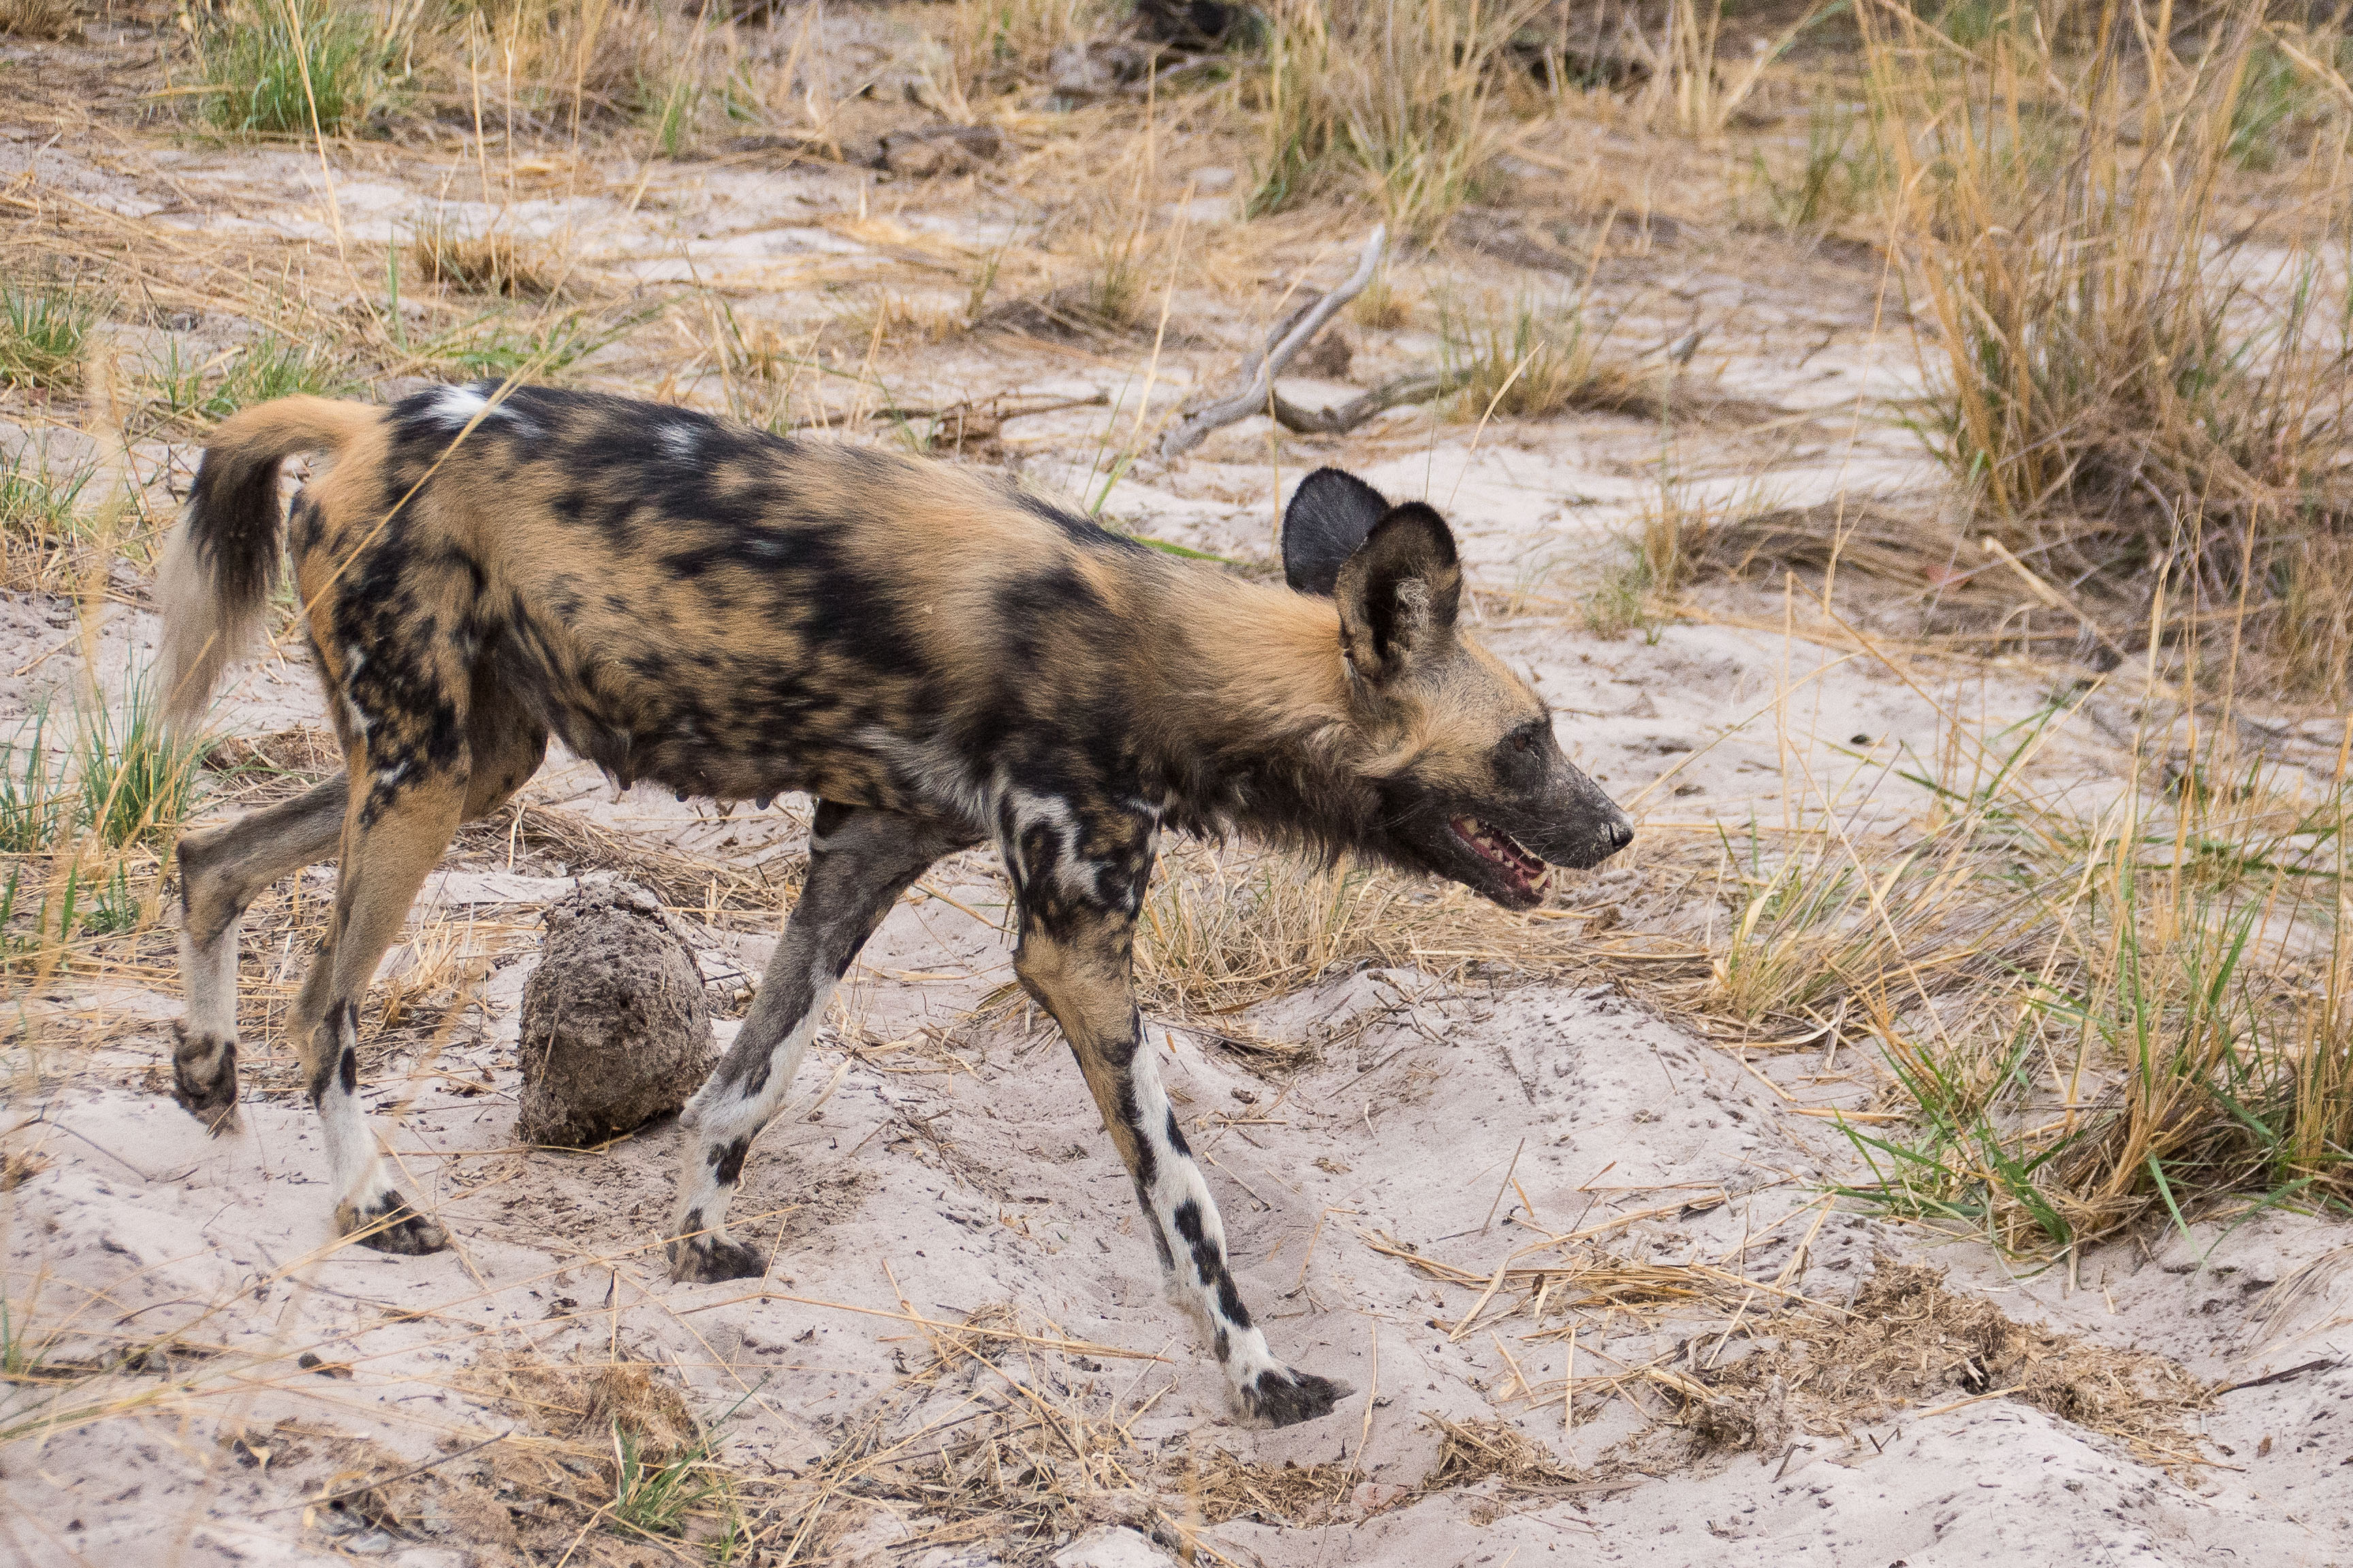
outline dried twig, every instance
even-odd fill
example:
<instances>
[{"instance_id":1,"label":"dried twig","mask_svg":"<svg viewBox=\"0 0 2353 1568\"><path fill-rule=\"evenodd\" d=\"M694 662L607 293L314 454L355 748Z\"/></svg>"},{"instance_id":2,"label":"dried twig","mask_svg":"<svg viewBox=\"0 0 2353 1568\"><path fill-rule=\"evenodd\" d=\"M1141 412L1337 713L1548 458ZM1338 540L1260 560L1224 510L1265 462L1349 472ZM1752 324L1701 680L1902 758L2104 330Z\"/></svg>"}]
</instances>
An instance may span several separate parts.
<instances>
[{"instance_id":1,"label":"dried twig","mask_svg":"<svg viewBox=\"0 0 2353 1568\"><path fill-rule=\"evenodd\" d=\"M1276 375L1342 308L1369 285L1386 249L1386 226L1377 226L1364 247L1356 273L1345 283L1320 300L1286 331L1280 327L1240 370L1239 389L1208 404L1177 422L1162 438L1161 458L1169 459L1191 449L1213 431L1266 408Z\"/></svg>"},{"instance_id":2,"label":"dried twig","mask_svg":"<svg viewBox=\"0 0 2353 1568\"><path fill-rule=\"evenodd\" d=\"M1324 409L1305 409L1284 399L1279 392L1271 392L1272 416L1281 426L1296 433L1317 435L1345 434L1388 409L1444 396L1459 389L1469 377L1461 371L1445 371L1434 373L1419 373L1399 377L1338 405Z\"/></svg>"}]
</instances>

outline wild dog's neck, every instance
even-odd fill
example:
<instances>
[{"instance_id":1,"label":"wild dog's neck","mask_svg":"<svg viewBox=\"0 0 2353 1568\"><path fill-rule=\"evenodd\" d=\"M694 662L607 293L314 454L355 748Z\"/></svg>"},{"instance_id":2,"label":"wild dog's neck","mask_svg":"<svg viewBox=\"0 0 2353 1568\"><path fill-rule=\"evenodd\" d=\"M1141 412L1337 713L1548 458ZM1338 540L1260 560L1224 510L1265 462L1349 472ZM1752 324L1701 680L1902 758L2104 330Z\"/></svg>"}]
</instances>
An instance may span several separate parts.
<instances>
[{"instance_id":1,"label":"wild dog's neck","mask_svg":"<svg viewBox=\"0 0 2353 1568\"><path fill-rule=\"evenodd\" d=\"M1360 837L1356 817L1373 805L1369 794L1347 765L1357 747L1349 673L1342 655L1338 612L1331 602L1187 563L1175 590L1155 599L1167 619L1160 642L1165 700L1152 718L1165 778L1176 790L1180 815L1337 849Z\"/></svg>"}]
</instances>

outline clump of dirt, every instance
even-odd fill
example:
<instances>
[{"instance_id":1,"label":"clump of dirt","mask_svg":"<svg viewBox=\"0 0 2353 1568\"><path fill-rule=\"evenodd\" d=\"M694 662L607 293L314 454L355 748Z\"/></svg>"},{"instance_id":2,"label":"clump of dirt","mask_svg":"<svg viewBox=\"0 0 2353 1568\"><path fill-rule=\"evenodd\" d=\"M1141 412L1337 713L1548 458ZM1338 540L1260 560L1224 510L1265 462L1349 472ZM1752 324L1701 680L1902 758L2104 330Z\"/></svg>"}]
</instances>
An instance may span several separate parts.
<instances>
[{"instance_id":1,"label":"clump of dirt","mask_svg":"<svg viewBox=\"0 0 2353 1568\"><path fill-rule=\"evenodd\" d=\"M1757 1325L1748 1353L1714 1364L1713 1339L1687 1373L1709 1396L1687 1398L1681 1426L1700 1453L1743 1451L1777 1445L1794 1428L1831 1436L1908 1405L1985 1397L2012 1398L2128 1445L2139 1458L2171 1465L2195 1461L2198 1440L2187 1417L2210 1403L2212 1391L2177 1363L2151 1352L2118 1349L2010 1320L1993 1301L1946 1289L1942 1268L1882 1258L1843 1307L1806 1309Z\"/></svg>"},{"instance_id":2,"label":"clump of dirt","mask_svg":"<svg viewBox=\"0 0 2353 1568\"><path fill-rule=\"evenodd\" d=\"M656 896L627 882L586 887L548 909L543 959L525 988L519 1040L523 1087L515 1132L527 1143L581 1147L627 1133L659 1116L676 1112L709 1074L716 1055L702 984L691 956L665 920Z\"/></svg>"}]
</instances>

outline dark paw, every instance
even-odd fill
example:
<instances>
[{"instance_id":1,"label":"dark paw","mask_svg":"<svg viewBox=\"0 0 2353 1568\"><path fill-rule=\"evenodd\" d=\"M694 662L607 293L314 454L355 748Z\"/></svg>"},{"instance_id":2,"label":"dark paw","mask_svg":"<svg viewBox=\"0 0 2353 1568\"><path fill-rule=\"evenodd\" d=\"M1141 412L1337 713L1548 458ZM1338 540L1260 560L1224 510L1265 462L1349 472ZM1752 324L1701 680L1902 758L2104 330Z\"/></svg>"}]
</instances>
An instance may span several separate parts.
<instances>
[{"instance_id":1,"label":"dark paw","mask_svg":"<svg viewBox=\"0 0 2353 1568\"><path fill-rule=\"evenodd\" d=\"M184 1022L174 1022L173 1098L216 1137L237 1130L237 1042L219 1040L206 1035L192 1035Z\"/></svg>"},{"instance_id":2,"label":"dark paw","mask_svg":"<svg viewBox=\"0 0 2353 1568\"><path fill-rule=\"evenodd\" d=\"M742 1242L704 1235L672 1241L669 1247L672 1279L681 1282L710 1282L763 1277L766 1271L766 1258L756 1250Z\"/></svg>"},{"instance_id":3,"label":"dark paw","mask_svg":"<svg viewBox=\"0 0 2353 1568\"><path fill-rule=\"evenodd\" d=\"M1285 1369L1261 1373L1240 1387L1239 1393L1246 1417L1253 1423L1277 1428L1296 1425L1331 1413L1337 1402L1356 1393L1352 1385L1344 1381L1294 1370Z\"/></svg>"},{"instance_id":4,"label":"dark paw","mask_svg":"<svg viewBox=\"0 0 2353 1568\"><path fill-rule=\"evenodd\" d=\"M339 1215L341 1232L361 1245L383 1252L400 1255L425 1255L443 1249L448 1242L442 1227L417 1213L396 1192L383 1193L371 1205Z\"/></svg>"}]
</instances>

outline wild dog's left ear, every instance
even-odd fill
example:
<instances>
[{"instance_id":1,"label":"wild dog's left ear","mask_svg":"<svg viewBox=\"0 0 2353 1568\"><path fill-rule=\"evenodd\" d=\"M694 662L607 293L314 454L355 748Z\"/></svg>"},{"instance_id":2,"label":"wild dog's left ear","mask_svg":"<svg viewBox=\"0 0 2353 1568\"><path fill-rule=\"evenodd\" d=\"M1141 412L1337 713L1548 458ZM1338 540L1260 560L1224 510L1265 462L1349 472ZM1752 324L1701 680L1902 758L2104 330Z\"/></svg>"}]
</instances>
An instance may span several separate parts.
<instances>
[{"instance_id":1,"label":"wild dog's left ear","mask_svg":"<svg viewBox=\"0 0 2353 1568\"><path fill-rule=\"evenodd\" d=\"M1328 467L1312 472L1298 485L1284 514L1281 537L1286 581L1293 592L1332 597L1340 570L1389 509L1388 500L1371 486L1346 472Z\"/></svg>"},{"instance_id":2,"label":"wild dog's left ear","mask_svg":"<svg viewBox=\"0 0 2353 1568\"><path fill-rule=\"evenodd\" d=\"M1341 616L1344 651L1359 675L1375 683L1393 679L1415 660L1444 647L1454 636L1462 577L1454 537L1438 511L1421 502L1409 502L1388 510L1342 567L1335 588Z\"/></svg>"}]
</instances>

